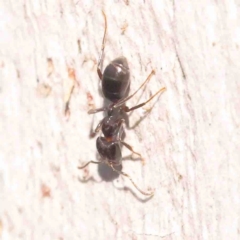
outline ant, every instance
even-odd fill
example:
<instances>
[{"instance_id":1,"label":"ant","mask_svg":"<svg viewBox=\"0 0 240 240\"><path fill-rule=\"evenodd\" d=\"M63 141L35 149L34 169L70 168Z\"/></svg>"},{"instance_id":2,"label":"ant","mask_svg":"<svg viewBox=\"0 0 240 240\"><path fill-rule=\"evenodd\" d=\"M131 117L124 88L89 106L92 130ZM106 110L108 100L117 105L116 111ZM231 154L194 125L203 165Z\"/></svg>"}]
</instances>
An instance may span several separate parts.
<instances>
[{"instance_id":1,"label":"ant","mask_svg":"<svg viewBox=\"0 0 240 240\"><path fill-rule=\"evenodd\" d=\"M98 60L97 71L99 77L101 81L103 94L106 99L110 100L111 104L109 106L88 111L88 114L94 114L98 112L103 111L107 113L107 116L102 119L95 129L94 134L98 133L101 129L104 137L97 137L96 146L102 160L100 161L90 161L77 169L82 169L86 167L91 163L96 164L101 164L103 163L109 166L115 172L128 178L136 188L140 192L144 195L154 196L154 192L144 192L138 187L129 175L124 172L118 170L114 167L122 165L122 157L121 148L124 146L134 153L141 157L141 154L135 152L130 145L123 141L123 131L124 133L123 125L125 122L124 115L128 112L132 111L145 105L161 92L162 92L167 88L163 87L146 101L130 108L124 104L131 98L148 82L155 71L153 70L147 78L137 90L132 94L128 96L130 85L130 74L127 59L124 57L117 58L110 62L102 74L101 67L103 59L103 54L105 46L105 40L107 28L107 19L105 13L102 11L105 23L105 26L100 55Z\"/></svg>"}]
</instances>

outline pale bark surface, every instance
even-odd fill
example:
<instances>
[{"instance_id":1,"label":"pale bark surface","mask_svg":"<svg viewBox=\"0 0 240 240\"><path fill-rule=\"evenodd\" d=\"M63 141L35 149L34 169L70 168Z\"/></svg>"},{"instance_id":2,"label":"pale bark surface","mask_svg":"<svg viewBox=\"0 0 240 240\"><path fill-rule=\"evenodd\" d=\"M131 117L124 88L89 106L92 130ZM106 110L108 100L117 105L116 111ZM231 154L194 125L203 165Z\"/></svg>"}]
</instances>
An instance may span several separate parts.
<instances>
[{"instance_id":1,"label":"pale bark surface","mask_svg":"<svg viewBox=\"0 0 240 240\"><path fill-rule=\"evenodd\" d=\"M177 1L55 1L12 1L0 0L0 191L0 239L161 239L240 239L240 150L240 6L238 1L229 0ZM166 86L167 91L145 108L154 107L150 113L132 130L127 131L126 141L142 154L146 164L142 165L140 161L123 161L123 171L128 172L142 189L155 188L155 196L148 201L136 191L128 179L120 177L111 181L102 181L98 166L92 164L83 172L76 168L87 161L97 159L95 140L88 137L92 122L96 125L103 115L99 113L94 118L86 113L91 107L90 94L96 107L102 107L103 101L98 89L98 79L96 71L96 63L100 49L104 26L102 8L108 17L108 26L104 66L111 60L122 55L128 59L131 71L131 90L135 89L144 81L151 70L155 69L156 73L144 91L128 102L129 106L145 100L161 87ZM71 113L68 120L64 115L64 102L76 75L76 83L70 103ZM133 112L130 117L130 126L135 125L145 114L144 108ZM88 172L94 181L83 182L79 180ZM130 151L123 149L124 156Z\"/></svg>"}]
</instances>

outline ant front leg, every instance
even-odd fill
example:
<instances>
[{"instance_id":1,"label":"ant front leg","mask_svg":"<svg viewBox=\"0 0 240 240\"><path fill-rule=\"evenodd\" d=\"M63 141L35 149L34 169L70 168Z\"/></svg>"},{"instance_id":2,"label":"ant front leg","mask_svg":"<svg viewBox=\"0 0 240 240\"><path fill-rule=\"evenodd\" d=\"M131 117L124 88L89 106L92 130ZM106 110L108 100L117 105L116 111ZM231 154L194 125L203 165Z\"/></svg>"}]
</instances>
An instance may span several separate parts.
<instances>
[{"instance_id":1,"label":"ant front leg","mask_svg":"<svg viewBox=\"0 0 240 240\"><path fill-rule=\"evenodd\" d=\"M99 56L97 68L97 72L100 79L101 81L103 77L103 75L101 69L103 54L105 46L105 40L107 28L107 19L105 14L103 10L102 12L103 16L104 16L105 26L103 39L102 41L101 52Z\"/></svg>"}]
</instances>

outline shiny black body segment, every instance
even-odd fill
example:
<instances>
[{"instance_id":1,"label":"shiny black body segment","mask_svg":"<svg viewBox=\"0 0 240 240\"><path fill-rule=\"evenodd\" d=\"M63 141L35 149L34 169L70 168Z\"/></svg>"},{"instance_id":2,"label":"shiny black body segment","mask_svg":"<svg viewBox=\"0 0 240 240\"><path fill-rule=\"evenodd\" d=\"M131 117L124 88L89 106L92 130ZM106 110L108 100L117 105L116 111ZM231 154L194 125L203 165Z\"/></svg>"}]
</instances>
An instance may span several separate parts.
<instances>
[{"instance_id":1,"label":"shiny black body segment","mask_svg":"<svg viewBox=\"0 0 240 240\"><path fill-rule=\"evenodd\" d=\"M128 60L124 57L120 57L110 62L110 63L105 69L103 74L102 83L102 89L104 97L111 101L112 102L116 102L123 98L127 97L128 93L129 93L130 81L129 77L130 77L129 69L127 61Z\"/></svg>"}]
</instances>

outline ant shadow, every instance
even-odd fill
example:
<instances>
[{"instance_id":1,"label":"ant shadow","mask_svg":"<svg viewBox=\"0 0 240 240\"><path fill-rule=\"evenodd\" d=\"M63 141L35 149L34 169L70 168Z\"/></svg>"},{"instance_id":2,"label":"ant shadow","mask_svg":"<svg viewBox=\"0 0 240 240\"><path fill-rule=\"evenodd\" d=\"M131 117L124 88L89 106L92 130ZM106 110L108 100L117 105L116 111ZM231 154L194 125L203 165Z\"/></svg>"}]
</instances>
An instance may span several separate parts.
<instances>
[{"instance_id":1,"label":"ant shadow","mask_svg":"<svg viewBox=\"0 0 240 240\"><path fill-rule=\"evenodd\" d=\"M101 183L102 181L109 182L113 181L116 179L120 176L120 174L112 170L113 169L106 164L102 163L100 164L98 164L98 173L102 180ZM87 177L79 178L79 181L83 182L83 183L91 181L96 182L98 182L91 176L89 177ZM132 157L132 155L128 155L124 157L123 156L122 161L127 161L125 160L132 161L142 161L142 159L140 158L131 159ZM123 167L121 163L121 165L115 166L115 169L121 172ZM97 153L96 155L96 158L100 163L101 161L100 157ZM87 174L88 176L88 173Z\"/></svg>"},{"instance_id":2,"label":"ant shadow","mask_svg":"<svg viewBox=\"0 0 240 240\"><path fill-rule=\"evenodd\" d=\"M150 200L153 196L154 195L148 196L149 197L142 199L144 198L139 197L139 195L131 188L125 186L123 187L118 187L114 184L114 180L118 179L120 176L121 175L114 171L113 171L111 167L110 168L107 164L101 163L103 164L98 164L98 173L101 179L102 180L98 181L92 176L80 178L79 176L78 180L83 183L88 183L89 181L97 183L100 183L104 181L107 182L112 182L114 187L118 189L119 190L125 191L129 191L137 200L143 203L144 203ZM122 158L123 161L129 160L132 161L142 161L142 159L141 158L131 159L132 155L129 155ZM119 171L122 171L123 167L122 164L114 167ZM99 157L100 156L96 157L99 158Z\"/></svg>"},{"instance_id":3,"label":"ant shadow","mask_svg":"<svg viewBox=\"0 0 240 240\"><path fill-rule=\"evenodd\" d=\"M98 173L101 179L101 181L97 181L93 176L88 176L88 172L87 175L82 178L79 177L79 181L83 183L86 183L90 181L98 183L101 183L102 181L109 182L113 181L119 177L119 175L118 173L113 171L107 164L101 163L103 164L98 164ZM123 170L122 169L122 165L118 165L120 166L115 166L115 170L116 169L119 171Z\"/></svg>"},{"instance_id":4,"label":"ant shadow","mask_svg":"<svg viewBox=\"0 0 240 240\"><path fill-rule=\"evenodd\" d=\"M130 193L139 201L143 203L145 203L152 199L154 195L152 195L144 199L139 197L131 188L125 186L121 188L114 186L119 190L132 192Z\"/></svg>"},{"instance_id":5,"label":"ant shadow","mask_svg":"<svg viewBox=\"0 0 240 240\"><path fill-rule=\"evenodd\" d=\"M110 167L106 164L99 164L98 167L98 173L102 180L108 182L113 181L118 178L119 178L120 174L116 173L118 172L113 171L111 167ZM122 158L123 161L129 160L130 161L142 161L142 159L141 158L131 159L132 155L129 155ZM122 171L123 167L122 164L118 166L115 166L115 169L119 171Z\"/></svg>"},{"instance_id":6,"label":"ant shadow","mask_svg":"<svg viewBox=\"0 0 240 240\"><path fill-rule=\"evenodd\" d=\"M113 171L111 167L110 167L106 164L99 164L98 169L98 173L100 177L101 177L103 181L108 182L110 182L118 178L119 176L119 174L117 172ZM115 166L115 168L119 171L121 171L123 167L121 166L123 165L118 165L120 166Z\"/></svg>"}]
</instances>

